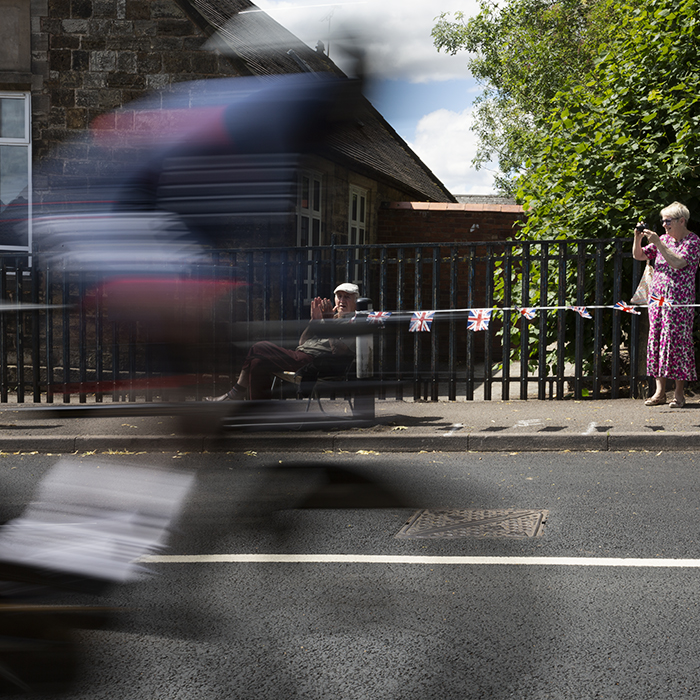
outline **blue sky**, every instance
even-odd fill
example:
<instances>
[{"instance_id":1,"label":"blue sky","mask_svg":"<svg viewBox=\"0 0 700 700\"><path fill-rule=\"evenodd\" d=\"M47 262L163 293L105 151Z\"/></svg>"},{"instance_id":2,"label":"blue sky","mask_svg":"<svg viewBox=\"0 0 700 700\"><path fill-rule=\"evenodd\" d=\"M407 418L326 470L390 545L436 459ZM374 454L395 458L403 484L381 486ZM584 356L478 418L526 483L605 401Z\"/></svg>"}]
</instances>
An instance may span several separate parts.
<instances>
[{"instance_id":1,"label":"blue sky","mask_svg":"<svg viewBox=\"0 0 700 700\"><path fill-rule=\"evenodd\" d=\"M426 106L429 110L444 109L457 113L469 108L474 96L472 79L454 79L445 81L413 83L407 80L390 79L380 81L375 88L370 88L369 96L375 106L400 134L413 137L417 123L426 113Z\"/></svg>"},{"instance_id":2,"label":"blue sky","mask_svg":"<svg viewBox=\"0 0 700 700\"><path fill-rule=\"evenodd\" d=\"M461 11L468 15L476 11L476 0L441 0L439 5L413 0L374 0L332 4L324 0L259 0L255 3L307 44L315 48L318 39L330 46L330 56L341 68L345 67L339 37L344 31L360 38L367 52L373 85L368 96L384 117L453 194L487 194L493 192L492 175L488 168L477 171L470 165L476 149L475 134L471 130L471 105L480 90L466 68L466 55L450 56L436 52L430 34L438 13Z\"/></svg>"}]
</instances>

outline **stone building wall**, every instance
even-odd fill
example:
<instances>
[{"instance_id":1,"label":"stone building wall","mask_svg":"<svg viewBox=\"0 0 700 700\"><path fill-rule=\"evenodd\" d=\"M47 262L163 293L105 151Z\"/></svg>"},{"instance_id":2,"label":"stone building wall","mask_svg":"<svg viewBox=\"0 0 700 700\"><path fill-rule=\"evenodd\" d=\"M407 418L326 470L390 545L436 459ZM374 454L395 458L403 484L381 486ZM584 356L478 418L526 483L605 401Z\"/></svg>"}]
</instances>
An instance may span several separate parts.
<instances>
[{"instance_id":1,"label":"stone building wall","mask_svg":"<svg viewBox=\"0 0 700 700\"><path fill-rule=\"evenodd\" d=\"M37 173L50 179L51 173L63 174L70 164L58 146L81 134L95 117L141 97L149 91L168 88L173 83L204 78L234 76L240 74L228 59L201 49L207 37L183 12L175 0L32 0L32 58L33 148L34 162L44 165ZM36 189L51 184L35 180ZM50 160L54 154L58 157L52 169Z\"/></svg>"}]
</instances>

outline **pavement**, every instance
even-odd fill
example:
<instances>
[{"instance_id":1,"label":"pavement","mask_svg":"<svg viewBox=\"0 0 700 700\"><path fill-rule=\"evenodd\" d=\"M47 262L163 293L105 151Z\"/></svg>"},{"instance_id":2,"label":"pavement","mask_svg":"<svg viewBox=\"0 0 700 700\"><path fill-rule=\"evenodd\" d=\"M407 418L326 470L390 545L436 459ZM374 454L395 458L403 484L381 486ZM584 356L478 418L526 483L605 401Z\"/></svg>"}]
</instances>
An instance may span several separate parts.
<instances>
[{"instance_id":1,"label":"pavement","mask_svg":"<svg viewBox=\"0 0 700 700\"><path fill-rule=\"evenodd\" d=\"M272 413L258 413L257 427L229 427L219 431L220 417L212 412L212 404L192 403L176 407L121 403L90 405L36 404L8 405L0 410L0 453L84 453L191 452L224 451L233 453L323 451L341 452L492 451L627 451L700 450L700 396L690 396L684 409L671 409L668 404L649 408L639 399L562 400L456 401L376 400L374 418L359 424L353 420L347 402L323 400L324 413L313 403L307 413L305 401L284 401L287 424L281 429ZM252 414L254 406L237 402L238 416Z\"/></svg>"}]
</instances>

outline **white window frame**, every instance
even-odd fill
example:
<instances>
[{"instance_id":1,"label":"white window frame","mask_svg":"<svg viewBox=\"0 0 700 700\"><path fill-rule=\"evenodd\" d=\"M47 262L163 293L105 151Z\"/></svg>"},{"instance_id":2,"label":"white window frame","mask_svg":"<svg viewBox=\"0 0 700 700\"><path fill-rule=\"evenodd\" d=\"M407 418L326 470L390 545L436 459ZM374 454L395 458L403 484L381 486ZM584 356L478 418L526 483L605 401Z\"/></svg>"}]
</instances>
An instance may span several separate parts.
<instances>
[{"instance_id":1,"label":"white window frame","mask_svg":"<svg viewBox=\"0 0 700 700\"><path fill-rule=\"evenodd\" d=\"M348 245L364 245L368 243L367 234L369 214L369 190L360 187L352 184L349 189L348 218ZM361 276L362 266L357 262L352 266L353 274L353 278L351 281L357 284L362 282ZM355 260L364 260L361 256L361 251L358 247L354 253Z\"/></svg>"},{"instance_id":2,"label":"white window frame","mask_svg":"<svg viewBox=\"0 0 700 700\"><path fill-rule=\"evenodd\" d=\"M0 99L15 99L24 101L24 135L20 137L0 137L0 146L19 146L24 145L27 149L27 199L28 203L27 207L28 221L27 246L18 246L0 245L0 251L12 251L31 252L32 246L32 222L33 200L32 171L31 115L31 93L26 91L0 91Z\"/></svg>"},{"instance_id":3,"label":"white window frame","mask_svg":"<svg viewBox=\"0 0 700 700\"><path fill-rule=\"evenodd\" d=\"M307 259L310 263L313 259L313 253L310 248L322 245L323 229L323 213L324 187L323 176L320 172L304 170L300 172L299 177L297 216L297 246L308 248ZM312 265L308 264L305 269L302 282L304 304L310 304L313 297L314 283ZM304 180L309 182L309 196L304 200Z\"/></svg>"}]
</instances>

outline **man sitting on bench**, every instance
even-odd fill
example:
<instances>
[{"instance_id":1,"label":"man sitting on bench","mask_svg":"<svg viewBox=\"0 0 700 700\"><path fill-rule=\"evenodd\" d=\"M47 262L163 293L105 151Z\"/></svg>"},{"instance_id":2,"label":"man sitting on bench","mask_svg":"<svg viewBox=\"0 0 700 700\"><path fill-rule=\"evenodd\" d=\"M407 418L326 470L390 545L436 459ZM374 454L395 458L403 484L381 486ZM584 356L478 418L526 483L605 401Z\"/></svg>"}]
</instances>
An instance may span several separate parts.
<instances>
[{"instance_id":1,"label":"man sitting on bench","mask_svg":"<svg viewBox=\"0 0 700 700\"><path fill-rule=\"evenodd\" d=\"M324 319L350 317L355 314L359 288L353 283L342 283L334 291L335 307L330 299L314 298L311 303L311 319L312 323L302 333L296 350L286 349L267 341L256 342L249 350L236 384L225 394L215 397L206 397L204 401L219 401L251 399L271 399L272 378L275 374L283 372L296 372L314 363L328 368L337 367L339 373L347 368L355 355L355 346L354 337L342 338L322 337L318 335L319 323L323 323Z\"/></svg>"}]
</instances>

